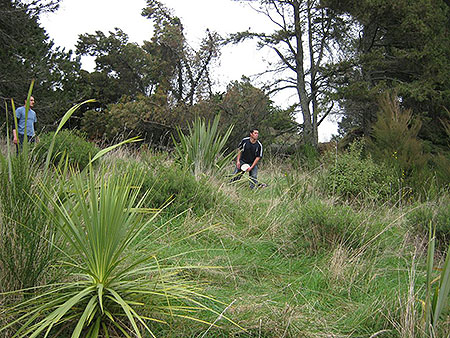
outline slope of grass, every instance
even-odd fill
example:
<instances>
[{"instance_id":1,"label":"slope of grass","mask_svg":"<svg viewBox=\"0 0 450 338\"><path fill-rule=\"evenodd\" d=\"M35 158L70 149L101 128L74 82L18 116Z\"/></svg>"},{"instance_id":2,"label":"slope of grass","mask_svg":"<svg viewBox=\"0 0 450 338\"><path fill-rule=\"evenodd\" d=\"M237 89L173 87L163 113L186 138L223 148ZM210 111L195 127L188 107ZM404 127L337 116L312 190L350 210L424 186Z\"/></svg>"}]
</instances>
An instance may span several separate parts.
<instances>
[{"instance_id":1,"label":"slope of grass","mask_svg":"<svg viewBox=\"0 0 450 338\"><path fill-rule=\"evenodd\" d=\"M201 319L214 325L174 318L166 324L153 324L151 332L160 337L400 337L423 336L421 301L425 293L425 250L423 233L414 229L414 219L418 218L416 205L396 207L394 203L361 199L348 200L323 189L323 169L300 173L265 160L260 169L260 178L269 187L251 191L244 180L231 185L224 176L194 178L174 163L169 154L146 153L131 155L126 153L110 156L108 161L126 172L128 167L141 170L146 188L153 189L146 207L160 207L161 203L171 198L176 198L142 234L143 245L149 253L164 250L165 264L175 266L202 266L203 268L184 269L180 274L206 288L205 292L226 304L215 312L207 312ZM442 315L439 334L444 337L450 332L449 310ZM421 207L434 206L433 215L445 214L446 203L429 201ZM222 312L241 326L237 326L217 315ZM443 193L439 201L448 200L448 193Z\"/></svg>"}]
</instances>

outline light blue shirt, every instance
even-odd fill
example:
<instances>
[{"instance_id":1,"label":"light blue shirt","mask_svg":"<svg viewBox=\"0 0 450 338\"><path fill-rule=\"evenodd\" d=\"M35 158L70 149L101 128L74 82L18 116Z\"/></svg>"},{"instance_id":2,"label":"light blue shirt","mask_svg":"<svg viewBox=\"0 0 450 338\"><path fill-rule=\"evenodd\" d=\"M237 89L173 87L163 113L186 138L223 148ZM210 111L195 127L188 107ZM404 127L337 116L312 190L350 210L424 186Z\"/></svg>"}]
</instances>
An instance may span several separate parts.
<instances>
[{"instance_id":1,"label":"light blue shirt","mask_svg":"<svg viewBox=\"0 0 450 338\"><path fill-rule=\"evenodd\" d=\"M25 112L26 114L25 106L23 106L16 109L16 115L18 122L18 134L24 135L25 131ZM37 121L36 114L32 109L29 109L27 119L27 136L32 137L35 135L34 123L38 122Z\"/></svg>"}]
</instances>

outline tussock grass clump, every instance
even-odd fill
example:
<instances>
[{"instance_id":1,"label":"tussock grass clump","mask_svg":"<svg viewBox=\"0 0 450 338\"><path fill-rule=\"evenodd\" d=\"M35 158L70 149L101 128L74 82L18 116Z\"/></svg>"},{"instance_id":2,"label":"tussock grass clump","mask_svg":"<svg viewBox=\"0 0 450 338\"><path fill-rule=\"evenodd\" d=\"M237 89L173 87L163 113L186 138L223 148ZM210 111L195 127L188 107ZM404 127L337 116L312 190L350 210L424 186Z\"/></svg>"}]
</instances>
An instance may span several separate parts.
<instances>
[{"instance_id":1,"label":"tussock grass clump","mask_svg":"<svg viewBox=\"0 0 450 338\"><path fill-rule=\"evenodd\" d=\"M209 177L204 176L198 179L172 162L168 162L161 156L148 154L144 160L128 158L122 161L116 161L119 171L126 172L130 170L138 171L142 177L141 191L141 195L150 189L152 193L147 195L144 205L153 207L156 206L160 207L170 202L170 204L164 210L172 212L179 213L189 209L198 215L202 215L209 210L214 209L221 203L224 198L211 184Z\"/></svg>"},{"instance_id":2,"label":"tussock grass clump","mask_svg":"<svg viewBox=\"0 0 450 338\"><path fill-rule=\"evenodd\" d=\"M440 251L444 251L450 241L450 196L444 194L438 200L426 202L414 207L410 212L406 214L406 224L413 233L418 235L422 238L427 238L430 224L435 228L435 232L437 247Z\"/></svg>"},{"instance_id":3,"label":"tussock grass clump","mask_svg":"<svg viewBox=\"0 0 450 338\"><path fill-rule=\"evenodd\" d=\"M311 199L302 204L297 204L297 210L288 224L291 234L290 238L291 244L287 251L295 255L308 253L313 254L334 248L338 244L348 248L358 248L365 244L368 240L376 235L378 231L382 230L380 224L375 223L369 218L362 214L355 212L351 207L343 205L331 205L316 199Z\"/></svg>"},{"instance_id":4,"label":"tussock grass clump","mask_svg":"<svg viewBox=\"0 0 450 338\"><path fill-rule=\"evenodd\" d=\"M35 153L38 159L44 162L53 139L54 139L54 144L53 153L51 159L54 164L56 164L63 158L68 161L69 164L80 169L80 170L84 169L91 159L101 150L85 139L86 135L76 131L62 130L55 135L53 131L40 136L40 139L35 148Z\"/></svg>"},{"instance_id":5,"label":"tussock grass clump","mask_svg":"<svg viewBox=\"0 0 450 338\"><path fill-rule=\"evenodd\" d=\"M43 176L39 163L34 160L26 150L15 157L9 153L6 157L0 154L0 216L0 292L15 290L40 285L44 280L50 281L52 276L49 272L51 265L58 257L56 248L53 246L59 242L54 227L50 224L46 215L39 206L38 202L44 204L49 202L48 198L43 193L41 187L44 183L49 187L57 183L52 178Z\"/></svg>"}]
</instances>

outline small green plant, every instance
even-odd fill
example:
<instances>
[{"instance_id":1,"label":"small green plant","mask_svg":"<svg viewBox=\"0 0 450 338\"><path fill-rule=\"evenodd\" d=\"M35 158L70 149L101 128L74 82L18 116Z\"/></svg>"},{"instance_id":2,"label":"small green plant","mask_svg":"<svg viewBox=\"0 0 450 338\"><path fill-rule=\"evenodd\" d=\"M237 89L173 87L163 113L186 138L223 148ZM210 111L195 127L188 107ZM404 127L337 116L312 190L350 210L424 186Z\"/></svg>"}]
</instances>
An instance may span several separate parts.
<instances>
[{"instance_id":1,"label":"small green plant","mask_svg":"<svg viewBox=\"0 0 450 338\"><path fill-rule=\"evenodd\" d=\"M50 146L53 139L55 140L54 145L53 154L51 160L54 164L58 163L63 156L67 160L69 164L82 170L97 153L100 150L95 145L85 140L84 135L76 131L62 130L57 134L51 132L40 136L40 141L35 148L35 153L40 160L44 161Z\"/></svg>"},{"instance_id":2,"label":"small green plant","mask_svg":"<svg viewBox=\"0 0 450 338\"><path fill-rule=\"evenodd\" d=\"M218 125L221 117L218 114L211 125L210 121L207 123L200 118L196 118L192 126L189 126L189 134L185 135L179 128L178 131L179 143L174 138L175 152L178 160L184 168L190 171L198 178L200 174L215 170L221 171L231 160L233 153L226 155L224 150L223 150L232 131L233 125L228 128L224 135L220 135L218 131Z\"/></svg>"}]
</instances>

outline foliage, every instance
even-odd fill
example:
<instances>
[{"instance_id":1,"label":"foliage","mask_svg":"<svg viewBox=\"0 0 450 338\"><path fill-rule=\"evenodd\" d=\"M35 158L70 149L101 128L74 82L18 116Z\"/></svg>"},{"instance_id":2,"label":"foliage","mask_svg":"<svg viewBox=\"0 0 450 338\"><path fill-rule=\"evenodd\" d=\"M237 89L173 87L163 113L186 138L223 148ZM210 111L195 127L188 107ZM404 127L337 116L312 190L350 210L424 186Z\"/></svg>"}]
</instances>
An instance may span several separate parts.
<instances>
[{"instance_id":1,"label":"foliage","mask_svg":"<svg viewBox=\"0 0 450 338\"><path fill-rule=\"evenodd\" d=\"M88 55L95 58L96 65L95 72L84 74L84 78L89 84L91 88L91 97L100 97L104 106L112 103L117 103L121 97L126 96L134 99L138 95L147 95L153 93L157 82L155 75L157 72L157 65L154 61L154 57L146 52L142 47L134 43L128 42L128 35L119 28L115 28L114 32L110 32L107 37L102 31L97 31L96 34L88 34L80 35L77 45L77 53L81 55Z\"/></svg>"},{"instance_id":2,"label":"foliage","mask_svg":"<svg viewBox=\"0 0 450 338\"><path fill-rule=\"evenodd\" d=\"M218 114L212 123L209 121L208 123L200 118L196 118L192 126L189 126L189 134L185 135L180 128L178 130L179 142L174 141L177 160L181 163L182 167L192 172L197 178L203 173L214 171L222 171L234 155L233 153L226 154L224 148L227 141L232 131L233 127L231 125L223 135L219 135L218 128L220 117Z\"/></svg>"},{"instance_id":3,"label":"foliage","mask_svg":"<svg viewBox=\"0 0 450 338\"><path fill-rule=\"evenodd\" d=\"M410 109L414 117L420 116L423 122L419 136L442 149L445 147L445 136L440 120L445 118L442 107L449 107L449 65L447 61L450 51L448 24L450 9L448 2L441 0L434 1L422 0L415 1L367 0L360 1L350 0L343 1L327 0L323 4L343 16L352 18L353 24L350 32L355 32L347 36L350 40L344 53L343 62L331 72L335 75L339 95L346 109L344 113L344 122L353 128L356 124L363 129L366 135L370 132L371 125L375 120L378 93L394 89L402 99L402 104L406 109Z\"/></svg>"},{"instance_id":4,"label":"foliage","mask_svg":"<svg viewBox=\"0 0 450 338\"><path fill-rule=\"evenodd\" d=\"M152 97L154 95L165 98L164 106L171 104L192 106L195 101L211 93L210 67L219 54L219 35L207 30L204 38L201 42L199 47L196 51L186 43L181 20L173 15L171 11L158 1L147 1L146 7L142 10L142 15L152 20L154 27L154 33L150 41L146 41L141 45L129 42L128 35L119 28L107 35L99 30L94 34L85 34L80 36L77 45L77 54L82 55L89 55L95 57L96 67L93 73L82 73L83 79L91 89L90 96L101 98L103 110L110 104L117 104L125 95L131 101L140 96Z\"/></svg>"},{"instance_id":5,"label":"foliage","mask_svg":"<svg viewBox=\"0 0 450 338\"><path fill-rule=\"evenodd\" d=\"M39 142L35 148L35 155L43 162L45 161L49 148L53 139L55 139L52 159L51 159L54 164L58 163L63 158L68 161L69 164L80 169L81 170L85 168L89 162L99 150L95 145L85 140L85 135L79 132L66 130L60 131L55 137L55 132L51 132L44 134L39 137Z\"/></svg>"},{"instance_id":6,"label":"foliage","mask_svg":"<svg viewBox=\"0 0 450 338\"><path fill-rule=\"evenodd\" d=\"M376 122L373 126L373 130L372 134L373 140L368 142L369 148L374 158L378 161L382 161L393 168L397 174L398 179L404 184L414 178L422 175L427 162L427 156L424 152L421 141L417 138L421 125L419 119L414 119L410 110L401 110L398 98L393 95L385 94L380 101L380 111Z\"/></svg>"},{"instance_id":7,"label":"foliage","mask_svg":"<svg viewBox=\"0 0 450 338\"><path fill-rule=\"evenodd\" d=\"M47 215L62 233L67 245L59 249L65 252L70 280L42 288L36 297L24 301L9 309L11 314L17 313L21 316L2 329L18 324L20 327L15 336L20 337L36 337L43 333L72 331L72 337L126 334L130 331L141 338L143 330L153 336L149 323L154 322L164 322L163 316L184 316L184 312L189 312L209 309L197 300L201 297L198 286L178 276L179 268L174 269L166 266L153 254L140 251L136 240L153 221L156 215L145 220L144 216L150 211L141 207L143 199L137 200L139 188L139 179L132 173L125 175L112 174L107 177L105 168L96 179L92 167L87 175L75 174L61 199L56 199L47 210ZM54 192L43 187L49 195L53 196Z\"/></svg>"},{"instance_id":8,"label":"foliage","mask_svg":"<svg viewBox=\"0 0 450 338\"><path fill-rule=\"evenodd\" d=\"M81 63L73 54L55 46L39 23L39 16L47 12L56 10L59 0L24 1L20 0L2 0L2 9L0 13L0 96L1 100L12 98L19 103L23 103L31 80L37 79L34 91L34 96L36 100L36 110L38 117L38 130L44 127L53 127L56 120L61 112L67 110L74 102L79 100L84 96L84 92L79 81ZM0 125L3 126L5 114L4 105L0 105Z\"/></svg>"},{"instance_id":9,"label":"foliage","mask_svg":"<svg viewBox=\"0 0 450 338\"><path fill-rule=\"evenodd\" d=\"M433 202L427 202L414 207L406 216L406 224L411 228L413 232L425 237L425 236L429 230L429 225L433 224L433 230L436 241L436 247L442 251L446 249L446 245L450 240L450 210L448 207L450 202L449 197L445 195Z\"/></svg>"},{"instance_id":10,"label":"foliage","mask_svg":"<svg viewBox=\"0 0 450 338\"><path fill-rule=\"evenodd\" d=\"M370 238L374 236L379 227L362 218L361 215L353 211L350 207L341 205L335 206L331 206L318 200L311 199L302 204L289 224L292 243L289 246L288 254L302 255L306 252L310 254L317 254L324 250L330 250L338 245L348 248L356 249L368 242Z\"/></svg>"},{"instance_id":11,"label":"foliage","mask_svg":"<svg viewBox=\"0 0 450 338\"><path fill-rule=\"evenodd\" d=\"M425 321L425 332L430 337L438 337L437 329L441 316L444 314L450 291L450 244L447 245L447 251L445 261L437 280L433 280L432 272L434 267L435 250L435 243L434 230L432 230L432 224L429 225L429 238L427 256L427 264L426 295L424 303ZM436 284L434 288L432 284Z\"/></svg>"},{"instance_id":12,"label":"foliage","mask_svg":"<svg viewBox=\"0 0 450 338\"><path fill-rule=\"evenodd\" d=\"M110 141L119 138L124 138L130 135L138 135L143 138L148 142L158 145L167 145L171 133L175 131L175 126L184 126L191 116L188 111L184 114L179 114L175 107L169 108L167 104L167 97L156 94L149 97L139 95L134 99L127 97L123 97L120 101L115 104L110 104L106 110L90 110L85 112L82 122L82 130L92 137L99 139L105 139Z\"/></svg>"},{"instance_id":13,"label":"foliage","mask_svg":"<svg viewBox=\"0 0 450 338\"><path fill-rule=\"evenodd\" d=\"M322 178L322 184L328 193L336 194L345 198L367 198L379 200L388 200L396 194L398 187L398 183L397 178L389 168L381 164L376 162L369 156L364 156L364 143L361 141L357 141L352 144L348 150L329 159L329 166Z\"/></svg>"},{"instance_id":14,"label":"foliage","mask_svg":"<svg viewBox=\"0 0 450 338\"><path fill-rule=\"evenodd\" d=\"M143 48L154 57L156 62L158 75L160 75L158 87L163 93L170 97L178 104L191 106L198 100L211 94L211 88L210 69L214 62L219 56L221 38L218 34L207 29L205 33L205 37L201 40L197 51L187 44L180 18L173 15L170 9L166 8L160 1L154 0L147 0L147 6L142 10L142 15L152 20L154 24L154 34L151 40L144 42Z\"/></svg>"}]
</instances>

